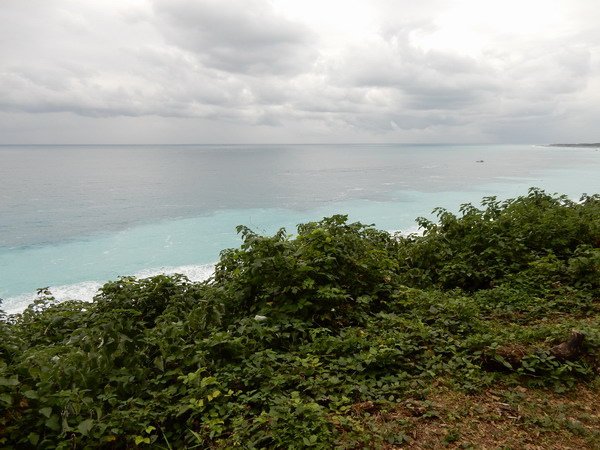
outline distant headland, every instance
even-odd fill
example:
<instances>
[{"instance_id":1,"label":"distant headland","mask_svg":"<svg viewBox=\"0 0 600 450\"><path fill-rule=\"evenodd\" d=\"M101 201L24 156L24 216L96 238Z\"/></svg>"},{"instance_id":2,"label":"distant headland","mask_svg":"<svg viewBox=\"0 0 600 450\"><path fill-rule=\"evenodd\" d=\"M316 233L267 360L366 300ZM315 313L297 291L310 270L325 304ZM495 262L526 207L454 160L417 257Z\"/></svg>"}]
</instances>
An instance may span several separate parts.
<instances>
[{"instance_id":1,"label":"distant headland","mask_svg":"<svg viewBox=\"0 0 600 450\"><path fill-rule=\"evenodd\" d=\"M546 146L551 147L574 147L581 148L579 147L586 148L600 148L600 143L572 143L568 144L562 143L557 143L555 144L549 144Z\"/></svg>"}]
</instances>

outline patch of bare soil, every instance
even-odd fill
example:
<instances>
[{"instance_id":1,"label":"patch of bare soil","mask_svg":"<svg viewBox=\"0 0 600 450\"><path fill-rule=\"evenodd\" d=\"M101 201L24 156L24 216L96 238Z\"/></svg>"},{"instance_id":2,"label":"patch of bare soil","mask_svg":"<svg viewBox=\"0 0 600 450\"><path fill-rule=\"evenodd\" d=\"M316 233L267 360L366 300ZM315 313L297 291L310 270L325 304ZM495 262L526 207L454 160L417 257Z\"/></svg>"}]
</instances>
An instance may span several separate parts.
<instances>
[{"instance_id":1,"label":"patch of bare soil","mask_svg":"<svg viewBox=\"0 0 600 450\"><path fill-rule=\"evenodd\" d=\"M516 449L537 450L560 449L600 449L600 386L580 386L564 395L547 390L531 389L520 386L512 388L492 389L477 395L468 395L439 385L431 391L426 400L409 399L399 403L397 407L387 411L374 411L373 405L356 407L356 412L369 410L379 430L396 435L403 434L403 443L383 444L383 448L390 449L408 448L417 450L449 448L456 449Z\"/></svg>"}]
</instances>

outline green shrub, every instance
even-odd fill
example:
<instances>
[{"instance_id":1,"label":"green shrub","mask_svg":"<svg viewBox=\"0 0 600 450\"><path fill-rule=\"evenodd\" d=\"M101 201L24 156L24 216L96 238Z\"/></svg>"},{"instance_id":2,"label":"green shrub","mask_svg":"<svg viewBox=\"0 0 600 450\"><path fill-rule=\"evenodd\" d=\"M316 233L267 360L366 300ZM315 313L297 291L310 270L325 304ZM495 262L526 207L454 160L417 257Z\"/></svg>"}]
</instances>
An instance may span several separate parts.
<instances>
[{"instance_id":1,"label":"green shrub","mask_svg":"<svg viewBox=\"0 0 600 450\"><path fill-rule=\"evenodd\" d=\"M146 278L123 277L104 285L92 303L72 301L58 304L47 290L23 314L8 317L0 313L0 448L128 448L148 446L159 448L330 448L338 443L405 442L407 435L397 429L388 431L366 412L353 414L360 405L392 409L408 396L423 398L432 382L442 382L473 393L499 380L509 383L527 383L563 390L596 376L591 367L600 359L599 311L600 197L586 196L578 203L534 189L526 196L501 202L492 197L483 199L482 209L463 204L459 216L438 209L438 223L422 220L423 236L396 237L338 215L299 226L295 237L283 230L265 238L241 226L242 246L223 252L212 279L196 284L179 275ZM583 359L561 362L549 354L548 347L566 338L573 327L586 333ZM489 371L489 360L503 363L502 350L512 346L524 352L518 365L505 364L500 372ZM460 436L449 433L448 444Z\"/></svg>"}]
</instances>

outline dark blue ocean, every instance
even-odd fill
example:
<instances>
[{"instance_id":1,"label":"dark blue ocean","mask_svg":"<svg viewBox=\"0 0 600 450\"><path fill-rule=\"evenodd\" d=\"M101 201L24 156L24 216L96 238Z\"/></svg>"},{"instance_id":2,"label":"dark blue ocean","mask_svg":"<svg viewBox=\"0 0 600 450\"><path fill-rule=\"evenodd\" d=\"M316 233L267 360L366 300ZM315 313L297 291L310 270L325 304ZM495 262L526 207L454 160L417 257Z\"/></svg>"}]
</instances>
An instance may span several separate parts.
<instances>
[{"instance_id":1,"label":"dark blue ocean","mask_svg":"<svg viewBox=\"0 0 600 450\"><path fill-rule=\"evenodd\" d=\"M123 275L146 275L163 272L183 272L193 279L207 278L222 249L240 244L234 228L241 223L263 233L271 233L283 225L293 232L296 224L340 213L387 230L415 232L415 217L428 216L436 205L456 211L461 203L478 201L484 196L495 195L502 199L525 194L531 185L578 198L583 193L600 193L600 151L593 148L562 148L525 145L336 145L44 146L0 146L0 297L4 299L2 308L9 313L23 309L32 299L36 288L50 286L57 297L90 299L102 282Z\"/></svg>"}]
</instances>

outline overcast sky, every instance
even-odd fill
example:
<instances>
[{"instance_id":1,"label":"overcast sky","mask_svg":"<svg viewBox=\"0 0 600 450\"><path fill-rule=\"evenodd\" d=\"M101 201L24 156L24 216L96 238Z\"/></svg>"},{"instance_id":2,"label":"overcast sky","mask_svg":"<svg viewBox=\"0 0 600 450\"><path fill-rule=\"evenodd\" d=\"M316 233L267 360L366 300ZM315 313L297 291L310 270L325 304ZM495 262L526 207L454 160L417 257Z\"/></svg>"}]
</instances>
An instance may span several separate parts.
<instances>
[{"instance_id":1,"label":"overcast sky","mask_svg":"<svg viewBox=\"0 0 600 450\"><path fill-rule=\"evenodd\" d=\"M92 0L0 0L0 143L259 143L340 142L513 142L600 141L600 2L594 0Z\"/></svg>"}]
</instances>

